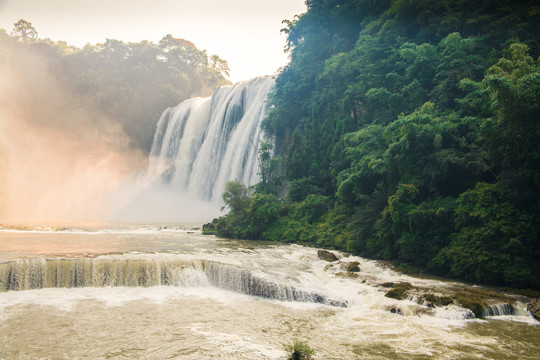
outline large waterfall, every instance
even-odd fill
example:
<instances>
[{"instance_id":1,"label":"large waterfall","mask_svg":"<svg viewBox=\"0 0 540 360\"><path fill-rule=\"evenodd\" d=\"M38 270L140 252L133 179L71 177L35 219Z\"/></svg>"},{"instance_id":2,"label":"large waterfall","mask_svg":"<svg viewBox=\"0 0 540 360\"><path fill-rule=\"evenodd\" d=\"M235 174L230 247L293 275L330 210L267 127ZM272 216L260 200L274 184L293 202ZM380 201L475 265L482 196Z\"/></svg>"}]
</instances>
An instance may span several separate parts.
<instances>
[{"instance_id":1,"label":"large waterfall","mask_svg":"<svg viewBox=\"0 0 540 360\"><path fill-rule=\"evenodd\" d=\"M167 109L162 115L157 125L150 157L149 176L172 189L186 191L200 199L214 201L219 201L226 182L232 180L239 180L248 186L258 182L258 171L257 154L261 136L260 124L267 112L267 98L274 85L273 77L267 76L238 83L234 85L217 88L211 97L189 99L172 108Z\"/></svg>"}]
</instances>

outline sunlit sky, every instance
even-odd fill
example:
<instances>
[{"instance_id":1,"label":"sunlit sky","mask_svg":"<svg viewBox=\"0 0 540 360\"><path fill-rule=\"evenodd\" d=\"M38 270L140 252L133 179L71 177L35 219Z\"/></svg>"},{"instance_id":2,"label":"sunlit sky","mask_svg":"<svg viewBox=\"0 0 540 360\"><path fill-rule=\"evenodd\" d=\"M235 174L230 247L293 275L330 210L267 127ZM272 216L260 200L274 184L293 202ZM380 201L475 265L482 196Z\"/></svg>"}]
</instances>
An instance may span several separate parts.
<instances>
[{"instance_id":1,"label":"sunlit sky","mask_svg":"<svg viewBox=\"0 0 540 360\"><path fill-rule=\"evenodd\" d=\"M216 54L228 61L230 69L230 80L234 82L251 78L256 76L274 74L278 68L286 64L288 59L283 50L286 40L285 34L280 34L280 29L284 27L282 20L291 18L306 11L305 0L110 0L0 0L0 28L11 31L15 22L21 18L31 22L36 29L40 38L50 38L55 41L63 40L72 45L82 47L87 43L94 44L103 42L107 38L133 42L144 40L156 42L168 34L191 41L201 50L206 49L209 54Z\"/></svg>"}]
</instances>

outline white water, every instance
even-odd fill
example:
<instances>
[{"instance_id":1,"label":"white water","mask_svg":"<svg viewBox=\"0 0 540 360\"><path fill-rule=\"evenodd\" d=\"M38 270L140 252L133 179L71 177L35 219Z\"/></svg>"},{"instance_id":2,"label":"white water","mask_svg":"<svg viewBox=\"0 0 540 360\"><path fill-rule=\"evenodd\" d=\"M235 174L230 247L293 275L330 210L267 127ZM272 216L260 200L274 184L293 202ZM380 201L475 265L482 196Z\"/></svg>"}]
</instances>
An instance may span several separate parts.
<instances>
[{"instance_id":1,"label":"white water","mask_svg":"<svg viewBox=\"0 0 540 360\"><path fill-rule=\"evenodd\" d=\"M220 201L226 181L239 180L247 185L254 185L259 180L257 157L257 152L262 138L260 124L266 114L267 104L267 97L274 85L274 80L268 76L241 82L234 85L217 88L210 98L196 98L185 101L176 107L168 109L162 115L158 123L151 151L149 173L150 178L160 178L160 182L170 187L187 191L204 200Z\"/></svg>"},{"instance_id":2,"label":"white water","mask_svg":"<svg viewBox=\"0 0 540 360\"><path fill-rule=\"evenodd\" d=\"M443 294L448 289L468 287L460 283L410 277L380 266L374 261L337 254L340 260L331 264L318 259L316 250L295 245L279 245L255 242L225 240L202 236L196 225L155 225L103 224L88 226L80 223L76 226L11 227L0 232L0 282L17 291L0 291L0 358L164 358L197 359L215 358L232 359L285 359L284 345L296 338L306 341L316 350L316 359L451 359L455 358L534 359L540 355L540 326L528 315L499 316L488 320L466 319L465 310L454 305L433 309L408 300L401 301L385 298L384 282L408 281L415 287ZM356 278L341 277L342 262L358 261L361 271ZM346 302L346 307L333 306L311 295ZM292 289L303 296L285 296L293 293ZM400 310L401 315L391 312L392 308Z\"/></svg>"},{"instance_id":3,"label":"white water","mask_svg":"<svg viewBox=\"0 0 540 360\"><path fill-rule=\"evenodd\" d=\"M241 82L234 85L217 88L210 97L188 99L177 106L165 110L157 124L149 160L149 166L145 176L123 187L126 191L118 193L119 213L115 218L120 221L138 222L189 221L204 221L219 216L223 202L221 197L227 181L238 180L247 186L253 185L259 181L257 156L260 143L263 139L261 123L267 112L267 99L274 86L274 79L268 75Z\"/></svg>"}]
</instances>

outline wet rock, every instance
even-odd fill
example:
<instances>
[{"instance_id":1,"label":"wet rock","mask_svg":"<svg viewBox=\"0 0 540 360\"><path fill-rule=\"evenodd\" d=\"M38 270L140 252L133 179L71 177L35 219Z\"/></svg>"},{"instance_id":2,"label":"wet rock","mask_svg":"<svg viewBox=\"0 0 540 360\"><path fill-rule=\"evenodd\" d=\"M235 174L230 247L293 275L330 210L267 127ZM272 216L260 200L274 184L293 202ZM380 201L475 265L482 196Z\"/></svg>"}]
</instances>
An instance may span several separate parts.
<instances>
[{"instance_id":1,"label":"wet rock","mask_svg":"<svg viewBox=\"0 0 540 360\"><path fill-rule=\"evenodd\" d=\"M400 315L404 315L403 314L402 310L398 307L394 306L392 306L388 308L388 310L391 314L392 313Z\"/></svg>"},{"instance_id":2,"label":"wet rock","mask_svg":"<svg viewBox=\"0 0 540 360\"><path fill-rule=\"evenodd\" d=\"M430 308L420 307L415 309L415 315L423 315L432 316L434 315L434 311L433 308Z\"/></svg>"},{"instance_id":3,"label":"wet rock","mask_svg":"<svg viewBox=\"0 0 540 360\"><path fill-rule=\"evenodd\" d=\"M324 270L325 272L333 268L335 266L332 264L327 264L324 268Z\"/></svg>"},{"instance_id":4,"label":"wet rock","mask_svg":"<svg viewBox=\"0 0 540 360\"><path fill-rule=\"evenodd\" d=\"M535 319L540 321L540 298L537 299L532 301L528 304L527 309Z\"/></svg>"},{"instance_id":5,"label":"wet rock","mask_svg":"<svg viewBox=\"0 0 540 360\"><path fill-rule=\"evenodd\" d=\"M338 260L337 256L333 253L329 251L323 250L318 250L318 252L317 254L319 259L331 262L334 261Z\"/></svg>"},{"instance_id":6,"label":"wet rock","mask_svg":"<svg viewBox=\"0 0 540 360\"><path fill-rule=\"evenodd\" d=\"M351 272L339 272L335 274L337 276L347 278L358 278L359 275L355 273Z\"/></svg>"},{"instance_id":7,"label":"wet rock","mask_svg":"<svg viewBox=\"0 0 540 360\"><path fill-rule=\"evenodd\" d=\"M402 300L402 295L404 294L401 294L393 289L391 290L389 290L385 295L385 297L391 298L393 299Z\"/></svg>"},{"instance_id":8,"label":"wet rock","mask_svg":"<svg viewBox=\"0 0 540 360\"><path fill-rule=\"evenodd\" d=\"M359 263L360 262L345 262L347 263L343 263L343 265L344 269L348 272L360 272Z\"/></svg>"}]
</instances>

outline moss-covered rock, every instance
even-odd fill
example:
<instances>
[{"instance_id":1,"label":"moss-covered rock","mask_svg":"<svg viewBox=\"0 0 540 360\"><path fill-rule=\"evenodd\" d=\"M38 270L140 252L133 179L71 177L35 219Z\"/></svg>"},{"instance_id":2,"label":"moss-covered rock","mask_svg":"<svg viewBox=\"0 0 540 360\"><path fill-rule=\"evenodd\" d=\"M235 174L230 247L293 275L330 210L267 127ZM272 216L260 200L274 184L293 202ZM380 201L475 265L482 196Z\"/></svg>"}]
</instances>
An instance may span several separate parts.
<instances>
[{"instance_id":1,"label":"moss-covered rock","mask_svg":"<svg viewBox=\"0 0 540 360\"><path fill-rule=\"evenodd\" d=\"M338 260L337 256L333 253L329 251L325 250L318 250L317 254L319 259L331 262L334 261Z\"/></svg>"},{"instance_id":2,"label":"moss-covered rock","mask_svg":"<svg viewBox=\"0 0 540 360\"><path fill-rule=\"evenodd\" d=\"M423 295L423 300L426 302L428 306L446 306L452 304L453 302L452 298L447 296L438 296L434 294L430 293L428 293Z\"/></svg>"},{"instance_id":3,"label":"moss-covered rock","mask_svg":"<svg viewBox=\"0 0 540 360\"><path fill-rule=\"evenodd\" d=\"M390 286L384 286L387 285L392 284L392 289L388 291L385 295L386 297L395 299L400 300L406 299L407 297L406 295L408 290L412 289L412 285L410 283L406 282L402 282L398 283L385 283L381 286L388 287Z\"/></svg>"},{"instance_id":4,"label":"moss-covered rock","mask_svg":"<svg viewBox=\"0 0 540 360\"><path fill-rule=\"evenodd\" d=\"M484 314L484 310L485 304L481 297L474 294L462 292L455 293L455 298L458 303L465 308L470 309L474 314L476 318L483 318Z\"/></svg>"},{"instance_id":5,"label":"moss-covered rock","mask_svg":"<svg viewBox=\"0 0 540 360\"><path fill-rule=\"evenodd\" d=\"M402 296L403 294L393 289L391 290L389 290L385 295L385 297L391 298L393 299L402 300Z\"/></svg>"}]
</instances>

